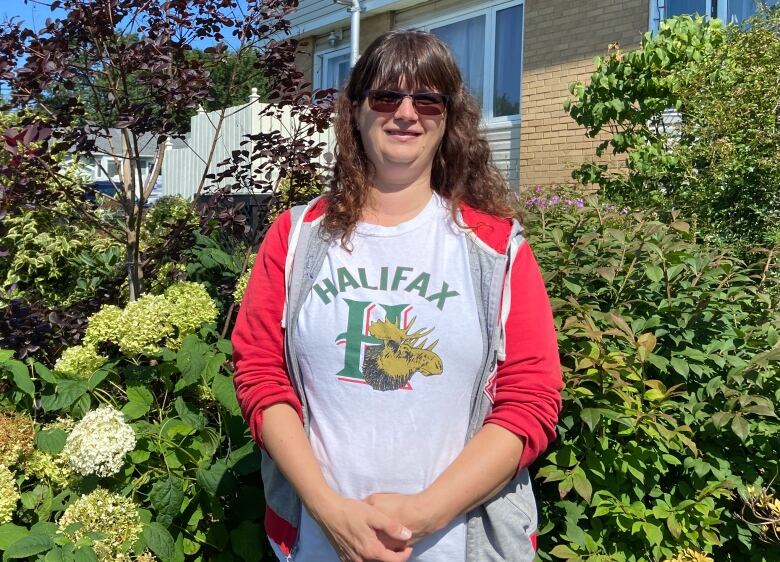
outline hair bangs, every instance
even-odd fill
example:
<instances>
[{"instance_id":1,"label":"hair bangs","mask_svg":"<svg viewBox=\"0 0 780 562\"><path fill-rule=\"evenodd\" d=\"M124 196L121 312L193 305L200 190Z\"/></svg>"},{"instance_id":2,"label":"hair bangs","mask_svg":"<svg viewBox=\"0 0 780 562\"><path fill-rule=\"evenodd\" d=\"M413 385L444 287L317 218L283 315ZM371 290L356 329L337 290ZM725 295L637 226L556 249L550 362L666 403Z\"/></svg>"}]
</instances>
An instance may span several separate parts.
<instances>
[{"instance_id":1,"label":"hair bangs","mask_svg":"<svg viewBox=\"0 0 780 562\"><path fill-rule=\"evenodd\" d=\"M431 35L420 33L408 32L394 35L380 47L371 53L366 61L366 67L359 88L358 95L369 89L383 89L413 91L434 90L447 95L454 95L461 80L460 73L449 52L443 48L441 43L432 39Z\"/></svg>"}]
</instances>

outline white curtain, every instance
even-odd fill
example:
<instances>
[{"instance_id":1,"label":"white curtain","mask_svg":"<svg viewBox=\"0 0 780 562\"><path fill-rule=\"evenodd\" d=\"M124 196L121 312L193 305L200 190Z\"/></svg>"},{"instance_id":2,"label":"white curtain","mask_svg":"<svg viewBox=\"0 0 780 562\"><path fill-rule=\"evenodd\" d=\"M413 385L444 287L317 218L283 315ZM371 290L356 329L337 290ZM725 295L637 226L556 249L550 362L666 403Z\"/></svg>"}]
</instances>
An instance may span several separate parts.
<instances>
[{"instance_id":1,"label":"white curtain","mask_svg":"<svg viewBox=\"0 0 780 562\"><path fill-rule=\"evenodd\" d=\"M431 28L431 32L435 34L445 42L452 50L462 73L465 82L471 93L481 106L483 100L484 76L485 36L485 15L475 17L442 26Z\"/></svg>"}]
</instances>

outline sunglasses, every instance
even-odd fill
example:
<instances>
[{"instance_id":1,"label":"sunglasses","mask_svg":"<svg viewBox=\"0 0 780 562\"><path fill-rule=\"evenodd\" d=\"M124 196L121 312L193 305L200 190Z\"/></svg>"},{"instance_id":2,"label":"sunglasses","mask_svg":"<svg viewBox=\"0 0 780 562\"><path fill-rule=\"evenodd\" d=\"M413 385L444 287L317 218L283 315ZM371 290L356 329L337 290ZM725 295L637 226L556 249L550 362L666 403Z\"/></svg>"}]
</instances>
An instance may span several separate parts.
<instances>
[{"instance_id":1,"label":"sunglasses","mask_svg":"<svg viewBox=\"0 0 780 562\"><path fill-rule=\"evenodd\" d=\"M412 99L413 106L419 115L434 116L443 114L449 102L449 96L443 94L432 92L421 92L412 94L388 90L365 90L364 95L368 100L369 107L374 111L382 113L395 113L405 98L408 97Z\"/></svg>"}]
</instances>

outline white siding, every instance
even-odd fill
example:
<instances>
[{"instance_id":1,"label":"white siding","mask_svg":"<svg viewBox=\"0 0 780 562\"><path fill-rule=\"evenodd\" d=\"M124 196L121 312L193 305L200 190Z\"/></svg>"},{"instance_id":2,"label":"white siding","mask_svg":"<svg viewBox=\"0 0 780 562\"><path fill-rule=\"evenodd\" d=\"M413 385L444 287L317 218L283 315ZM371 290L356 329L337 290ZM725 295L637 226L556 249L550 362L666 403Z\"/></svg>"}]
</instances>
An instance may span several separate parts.
<instances>
[{"instance_id":1,"label":"white siding","mask_svg":"<svg viewBox=\"0 0 780 562\"><path fill-rule=\"evenodd\" d=\"M180 148L168 148L163 163L163 195L181 195L190 199L194 197L205 171L205 164L214 139L219 118L219 111L208 113L200 112L191 119L191 131L187 138L187 146ZM215 151L207 173L214 173L219 169L218 164L229 157L234 150L247 149L252 145L240 146L246 135L279 130L286 136L291 136L296 126L289 116L289 111L279 120L265 116L261 118L259 114L265 104L256 101L250 104L230 108L225 111L225 118L217 138ZM326 142L329 152L333 144L329 131L315 137L316 142ZM210 180L206 180L205 186L210 185Z\"/></svg>"},{"instance_id":2,"label":"white siding","mask_svg":"<svg viewBox=\"0 0 780 562\"><path fill-rule=\"evenodd\" d=\"M347 38L351 14L347 10L347 6L337 4L331 0L301 0L298 7L288 18L291 24L292 36L304 36L327 33L339 24L344 30ZM425 2L410 0L366 0L360 2L363 9L361 17L366 17L387 11L400 9Z\"/></svg>"},{"instance_id":3,"label":"white siding","mask_svg":"<svg viewBox=\"0 0 780 562\"><path fill-rule=\"evenodd\" d=\"M520 137L520 125L503 125L501 126L492 126L483 130L483 132L490 145L492 154L492 158L497 167L502 171L511 185L516 185L519 181Z\"/></svg>"}]
</instances>

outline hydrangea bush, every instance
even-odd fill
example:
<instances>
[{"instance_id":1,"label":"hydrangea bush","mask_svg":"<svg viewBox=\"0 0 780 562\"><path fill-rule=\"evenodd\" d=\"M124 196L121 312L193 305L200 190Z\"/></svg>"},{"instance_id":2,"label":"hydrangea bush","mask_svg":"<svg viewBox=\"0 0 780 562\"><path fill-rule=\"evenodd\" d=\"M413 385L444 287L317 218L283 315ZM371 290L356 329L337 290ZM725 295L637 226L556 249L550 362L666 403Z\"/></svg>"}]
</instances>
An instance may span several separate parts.
<instances>
[{"instance_id":1,"label":"hydrangea bush","mask_svg":"<svg viewBox=\"0 0 780 562\"><path fill-rule=\"evenodd\" d=\"M82 343L65 350L51 371L41 363L17 361L11 351L0 351L0 550L5 559L118 562L178 562L189 560L259 561L271 556L262 534L263 503L259 475L259 454L240 415L231 379L230 343L217 332L218 307L203 284L187 281L172 283L161 295L146 295L123 307L108 305L89 318Z\"/></svg>"}]
</instances>

